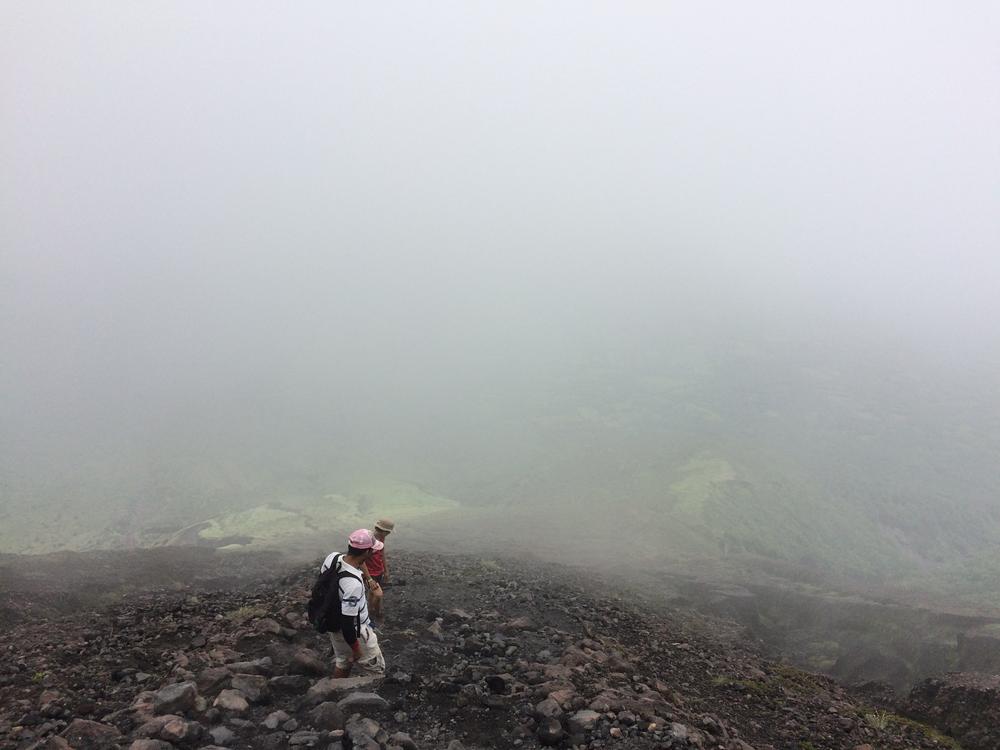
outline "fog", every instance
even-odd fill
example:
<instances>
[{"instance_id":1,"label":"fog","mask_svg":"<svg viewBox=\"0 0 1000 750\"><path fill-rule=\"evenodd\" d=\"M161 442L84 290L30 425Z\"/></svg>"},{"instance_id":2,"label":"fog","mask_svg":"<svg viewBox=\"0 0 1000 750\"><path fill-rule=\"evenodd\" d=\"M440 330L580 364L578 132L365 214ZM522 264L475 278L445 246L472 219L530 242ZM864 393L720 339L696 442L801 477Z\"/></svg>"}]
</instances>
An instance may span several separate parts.
<instances>
[{"instance_id":1,"label":"fog","mask_svg":"<svg viewBox=\"0 0 1000 750\"><path fill-rule=\"evenodd\" d=\"M565 3L345 4L339 3L7 3L0 12L0 449L6 549L40 551L22 542L43 527L82 525L96 508L132 525L175 524L292 495L333 493L347 477L364 473L410 480L470 507L501 506L531 529L535 513L581 520L572 535L608 544L608 517L639 525L672 507L693 464L724 456L729 467L704 481L735 487L719 511L728 519L751 490L755 517L781 486L781 517L796 514L796 497L813 497L800 522L805 535L815 509L862 508L874 558L889 539L899 554L853 575L974 560L1000 566L1000 486L994 474L1000 452L1000 294L1000 14L995 4ZM781 556L750 532L739 543L744 551Z\"/></svg>"}]
</instances>

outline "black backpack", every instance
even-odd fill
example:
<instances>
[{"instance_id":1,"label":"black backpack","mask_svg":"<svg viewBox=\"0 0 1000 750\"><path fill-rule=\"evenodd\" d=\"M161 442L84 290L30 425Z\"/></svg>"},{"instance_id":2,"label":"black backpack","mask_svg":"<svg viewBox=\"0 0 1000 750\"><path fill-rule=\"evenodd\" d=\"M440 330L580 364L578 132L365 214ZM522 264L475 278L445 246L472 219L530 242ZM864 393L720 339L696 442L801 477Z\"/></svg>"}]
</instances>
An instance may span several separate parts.
<instances>
[{"instance_id":1,"label":"black backpack","mask_svg":"<svg viewBox=\"0 0 1000 750\"><path fill-rule=\"evenodd\" d=\"M357 575L341 569L340 564L343 555L338 553L327 570L321 572L313 586L307 610L310 623L321 633L334 632L340 630L341 616L340 581L346 577L353 578L363 583ZM361 633L360 612L357 616L356 632Z\"/></svg>"}]
</instances>

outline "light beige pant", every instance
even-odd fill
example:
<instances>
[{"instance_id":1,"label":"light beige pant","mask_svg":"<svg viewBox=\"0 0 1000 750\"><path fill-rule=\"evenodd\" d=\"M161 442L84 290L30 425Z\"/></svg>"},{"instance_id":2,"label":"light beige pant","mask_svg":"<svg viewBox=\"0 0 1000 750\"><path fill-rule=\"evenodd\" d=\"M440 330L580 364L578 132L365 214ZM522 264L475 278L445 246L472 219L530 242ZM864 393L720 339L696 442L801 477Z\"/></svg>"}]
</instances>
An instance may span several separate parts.
<instances>
[{"instance_id":1,"label":"light beige pant","mask_svg":"<svg viewBox=\"0 0 1000 750\"><path fill-rule=\"evenodd\" d=\"M377 634L369 626L363 625L359 637L362 655L360 660L354 663L362 672L370 674L383 674L385 670L385 660L378 643ZM353 654L351 647L346 643L341 633L337 631L328 633L334 650L337 668L346 669L352 664Z\"/></svg>"}]
</instances>

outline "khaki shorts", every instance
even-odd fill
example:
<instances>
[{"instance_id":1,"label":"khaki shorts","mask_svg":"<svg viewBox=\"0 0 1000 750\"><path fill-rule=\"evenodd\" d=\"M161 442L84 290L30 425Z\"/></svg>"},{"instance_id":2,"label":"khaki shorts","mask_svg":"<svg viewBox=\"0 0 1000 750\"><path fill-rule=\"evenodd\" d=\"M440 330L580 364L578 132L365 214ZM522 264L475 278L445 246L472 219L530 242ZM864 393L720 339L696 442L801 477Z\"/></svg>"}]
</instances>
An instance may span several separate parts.
<instances>
[{"instance_id":1,"label":"khaki shorts","mask_svg":"<svg viewBox=\"0 0 1000 750\"><path fill-rule=\"evenodd\" d=\"M365 624L361 629L359 639L362 655L360 660L354 663L363 672L370 674L383 674L385 670L385 660L378 643L377 633ZM346 669L351 665L353 657L352 649L345 641L342 634L338 631L328 633L334 650L337 668Z\"/></svg>"}]
</instances>

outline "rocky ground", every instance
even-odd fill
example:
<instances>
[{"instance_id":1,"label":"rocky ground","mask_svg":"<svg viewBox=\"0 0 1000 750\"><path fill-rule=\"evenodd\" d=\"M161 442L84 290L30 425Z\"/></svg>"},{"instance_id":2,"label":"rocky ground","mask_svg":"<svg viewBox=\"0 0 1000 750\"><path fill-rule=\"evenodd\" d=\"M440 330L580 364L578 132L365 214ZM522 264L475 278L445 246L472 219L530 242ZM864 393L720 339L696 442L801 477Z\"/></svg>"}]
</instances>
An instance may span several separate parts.
<instances>
[{"instance_id":1,"label":"rocky ground","mask_svg":"<svg viewBox=\"0 0 1000 750\"><path fill-rule=\"evenodd\" d=\"M923 681L913 688L901 709L906 714L930 722L960 740L967 750L995 750L1000 747L1000 675L953 673Z\"/></svg>"},{"instance_id":2,"label":"rocky ground","mask_svg":"<svg viewBox=\"0 0 1000 750\"><path fill-rule=\"evenodd\" d=\"M394 555L394 580L386 594L387 617L381 636L389 667L385 678L331 679L330 644L303 620L315 565L264 579L258 563L248 568L258 579L225 585L203 578L132 593L100 608L76 602L74 611L58 615L49 590L46 609L8 600L9 626L0 636L0 748L130 748L140 750L179 748L450 748L697 748L717 750L854 750L958 747L954 742L886 710L866 707L833 681L762 659L730 624L633 604L617 585L552 566L410 553ZM87 566L78 559L75 577Z\"/></svg>"}]
</instances>

